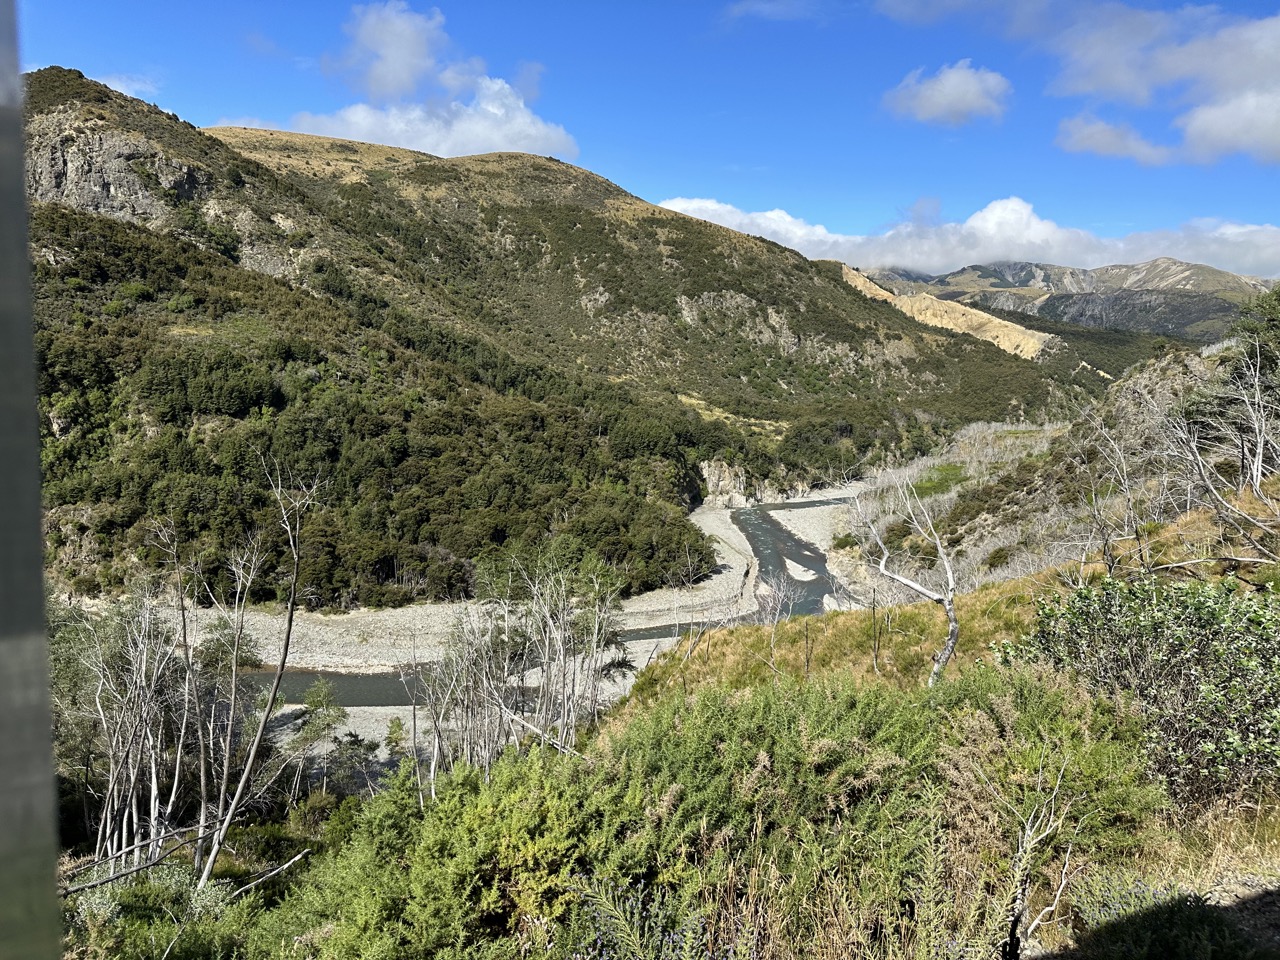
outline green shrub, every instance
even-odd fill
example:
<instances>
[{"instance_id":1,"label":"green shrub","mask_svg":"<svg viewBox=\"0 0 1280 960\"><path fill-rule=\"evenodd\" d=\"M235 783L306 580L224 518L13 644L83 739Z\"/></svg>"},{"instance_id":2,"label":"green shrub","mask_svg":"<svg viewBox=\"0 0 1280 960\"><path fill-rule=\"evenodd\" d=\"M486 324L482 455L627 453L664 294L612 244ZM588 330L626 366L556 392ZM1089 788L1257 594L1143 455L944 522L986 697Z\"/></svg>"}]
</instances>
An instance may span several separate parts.
<instances>
[{"instance_id":1,"label":"green shrub","mask_svg":"<svg viewBox=\"0 0 1280 960\"><path fill-rule=\"evenodd\" d=\"M1008 564L1012 558L1013 554L1012 548L1008 546L1001 546L990 551L983 561L983 565L990 570L998 569Z\"/></svg>"},{"instance_id":2,"label":"green shrub","mask_svg":"<svg viewBox=\"0 0 1280 960\"><path fill-rule=\"evenodd\" d=\"M832 549L851 550L861 547L858 539L850 533L845 533L837 536L832 540Z\"/></svg>"},{"instance_id":3,"label":"green shrub","mask_svg":"<svg viewBox=\"0 0 1280 960\"><path fill-rule=\"evenodd\" d=\"M1074 673L1092 689L1113 696L1131 697L1148 719L1147 748L1155 769L1181 798L1200 800L1274 780L1280 763L1280 595L1245 591L1237 581L1179 584L1150 579L1129 583L1108 579L1097 585L1040 603L1037 629L1005 652L1009 658L1043 662Z\"/></svg>"}]
</instances>

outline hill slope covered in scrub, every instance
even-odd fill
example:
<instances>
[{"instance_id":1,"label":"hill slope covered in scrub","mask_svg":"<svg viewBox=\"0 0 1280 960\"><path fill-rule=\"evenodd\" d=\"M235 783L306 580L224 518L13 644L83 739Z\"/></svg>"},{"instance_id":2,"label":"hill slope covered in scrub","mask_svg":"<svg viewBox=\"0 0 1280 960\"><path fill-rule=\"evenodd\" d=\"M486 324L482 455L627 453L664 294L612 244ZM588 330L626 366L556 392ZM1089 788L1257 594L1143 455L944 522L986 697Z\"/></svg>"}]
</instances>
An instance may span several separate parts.
<instances>
[{"instance_id":1,"label":"hill slope covered in scrub","mask_svg":"<svg viewBox=\"0 0 1280 960\"><path fill-rule=\"evenodd\" d=\"M1102 388L1074 345L1038 363L1010 356L983 341L926 327L848 288L835 265L812 263L790 250L651 206L588 172L545 158L505 154L444 160L409 151L268 131L205 131L59 67L29 75L26 118L47 505L54 570L81 590L113 588L150 563L148 524L169 517L215 570L233 541L253 526L273 531L260 457L326 483L325 507L310 520L305 579L319 605L344 605L466 593L472 564L489 550L564 535L622 568L632 591L707 569L713 555L680 514L699 499L700 461L726 459L783 489L828 467L926 449L957 425L976 419L1035 418Z\"/></svg>"}]
</instances>

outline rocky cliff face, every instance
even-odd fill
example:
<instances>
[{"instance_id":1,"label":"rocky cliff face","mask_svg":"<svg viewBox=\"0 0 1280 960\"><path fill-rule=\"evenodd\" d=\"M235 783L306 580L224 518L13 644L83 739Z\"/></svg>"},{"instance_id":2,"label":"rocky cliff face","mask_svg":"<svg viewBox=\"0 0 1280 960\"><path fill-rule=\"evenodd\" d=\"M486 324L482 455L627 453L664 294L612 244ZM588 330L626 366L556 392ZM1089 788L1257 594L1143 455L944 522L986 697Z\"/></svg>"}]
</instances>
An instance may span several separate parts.
<instances>
[{"instance_id":1,"label":"rocky cliff face","mask_svg":"<svg viewBox=\"0 0 1280 960\"><path fill-rule=\"evenodd\" d=\"M27 195L32 204L55 203L181 237L229 256L249 269L277 276L297 274L301 259L285 241L285 234L303 225L292 222L305 218L297 204L278 194L244 158L177 118L61 68L46 68L33 88L29 84L25 114ZM271 223L262 212L274 209Z\"/></svg>"},{"instance_id":2,"label":"rocky cliff face","mask_svg":"<svg viewBox=\"0 0 1280 960\"><path fill-rule=\"evenodd\" d=\"M34 201L59 203L153 228L168 225L172 219L172 205L161 198L170 197L175 202L191 202L210 190L212 179L206 171L168 158L144 138L110 128L105 122L81 118L68 109L40 115L28 123L26 173L28 196Z\"/></svg>"},{"instance_id":3,"label":"rocky cliff face","mask_svg":"<svg viewBox=\"0 0 1280 960\"><path fill-rule=\"evenodd\" d=\"M702 461L699 468L706 491L702 502L708 506L732 509L760 503L778 503L800 496L806 496L812 491L812 485L804 480L796 479L782 487L770 482L750 481L742 467L729 465L724 460Z\"/></svg>"}]
</instances>

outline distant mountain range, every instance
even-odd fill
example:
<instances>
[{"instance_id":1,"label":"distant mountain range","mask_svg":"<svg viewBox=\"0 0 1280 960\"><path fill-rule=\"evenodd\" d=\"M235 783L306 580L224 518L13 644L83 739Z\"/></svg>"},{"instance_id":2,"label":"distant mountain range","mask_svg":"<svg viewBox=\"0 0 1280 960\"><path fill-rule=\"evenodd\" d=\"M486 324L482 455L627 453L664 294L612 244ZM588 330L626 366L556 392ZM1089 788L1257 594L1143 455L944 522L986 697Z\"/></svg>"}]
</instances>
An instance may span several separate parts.
<instances>
[{"instance_id":1,"label":"distant mountain range","mask_svg":"<svg viewBox=\"0 0 1280 960\"><path fill-rule=\"evenodd\" d=\"M940 276L888 269L864 271L869 277L899 295L926 293L942 299L1003 311L1014 311L1089 327L1144 331L1206 341L1221 337L1238 314L1241 305L1275 285L1276 281L1238 275L1202 264L1191 264L1168 257L1133 265L1113 265L1090 269L1017 261L968 266Z\"/></svg>"}]
</instances>

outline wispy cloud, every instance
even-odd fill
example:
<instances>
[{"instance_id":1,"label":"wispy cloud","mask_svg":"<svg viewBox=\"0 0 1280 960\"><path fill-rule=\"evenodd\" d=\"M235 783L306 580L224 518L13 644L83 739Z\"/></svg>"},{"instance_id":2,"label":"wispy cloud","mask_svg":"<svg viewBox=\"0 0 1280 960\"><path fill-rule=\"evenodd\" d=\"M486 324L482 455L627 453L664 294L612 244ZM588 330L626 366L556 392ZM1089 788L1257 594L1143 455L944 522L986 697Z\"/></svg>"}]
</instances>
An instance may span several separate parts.
<instances>
[{"instance_id":1,"label":"wispy cloud","mask_svg":"<svg viewBox=\"0 0 1280 960\"><path fill-rule=\"evenodd\" d=\"M749 17L772 20L799 20L812 18L821 14L821 4L816 0L737 0L725 8L724 15L730 19Z\"/></svg>"},{"instance_id":2,"label":"wispy cloud","mask_svg":"<svg viewBox=\"0 0 1280 960\"><path fill-rule=\"evenodd\" d=\"M969 59L963 59L952 65L943 66L932 76L924 76L923 68L912 70L884 99L887 106L896 113L923 122L959 126L980 117L999 119L1003 114L1012 89L1010 82L999 73L983 68L973 68Z\"/></svg>"},{"instance_id":3,"label":"wispy cloud","mask_svg":"<svg viewBox=\"0 0 1280 960\"><path fill-rule=\"evenodd\" d=\"M1111 3L1101 15L1079 19L1054 42L1064 67L1053 89L1066 94L1079 94L1115 104L1172 109L1177 113L1172 126L1183 134L1175 156L1194 162L1211 162L1229 154L1244 154L1263 162L1280 163L1280 59L1274 55L1280 47L1280 14L1259 19L1228 17L1215 7L1183 7L1172 11L1142 10Z\"/></svg>"},{"instance_id":4,"label":"wispy cloud","mask_svg":"<svg viewBox=\"0 0 1280 960\"><path fill-rule=\"evenodd\" d=\"M879 234L862 236L835 233L780 210L748 212L712 199L676 198L662 202L662 206L751 234L765 236L814 258L832 258L860 267L895 267L942 274L972 263L1020 260L1086 267L1117 263L1137 263L1163 256L1204 263L1243 274L1270 277L1280 276L1280 227L1269 224L1246 224L1215 220L1195 220L1173 230L1138 232L1115 238L1100 237L1087 230L1063 226L1036 214L1031 204L1016 196L990 202L963 221L941 222L929 216L912 217Z\"/></svg>"},{"instance_id":5,"label":"wispy cloud","mask_svg":"<svg viewBox=\"0 0 1280 960\"><path fill-rule=\"evenodd\" d=\"M1280 13L1259 17L1235 16L1214 5L1188 5L1155 10L1112 0L1016 0L877 0L878 11L905 22L929 22L956 15L978 18L1022 43L1029 43L1056 58L1059 67L1048 91L1059 96L1085 98L1093 114L1105 105L1120 113L1154 111L1162 123L1172 113L1169 131L1175 144L1157 147L1120 122L1075 117L1065 122L1057 140L1062 147L1149 162L1210 162L1238 153L1265 163L1280 163L1280 56Z\"/></svg>"},{"instance_id":6,"label":"wispy cloud","mask_svg":"<svg viewBox=\"0 0 1280 960\"><path fill-rule=\"evenodd\" d=\"M1168 163L1173 159L1174 151L1167 147L1150 143L1129 125L1108 123L1086 114L1062 120L1055 144L1069 152L1086 152L1103 156L1131 158L1144 165L1154 166Z\"/></svg>"},{"instance_id":7,"label":"wispy cloud","mask_svg":"<svg viewBox=\"0 0 1280 960\"><path fill-rule=\"evenodd\" d=\"M442 156L454 156L495 151L514 150L572 158L577 155L577 143L565 129L538 116L529 105L537 87L538 65L524 64L516 84L489 75L483 60L459 55L445 29L445 18L437 8L421 14L402 0L389 1L355 7L345 29L350 41L344 52L325 61L328 68L344 74L367 99L327 114L303 112L294 116L289 126L299 131L407 147Z\"/></svg>"},{"instance_id":8,"label":"wispy cloud","mask_svg":"<svg viewBox=\"0 0 1280 960\"><path fill-rule=\"evenodd\" d=\"M154 78L143 75L131 74L110 74L93 78L127 96L138 98L154 97L160 92L160 85Z\"/></svg>"}]
</instances>

